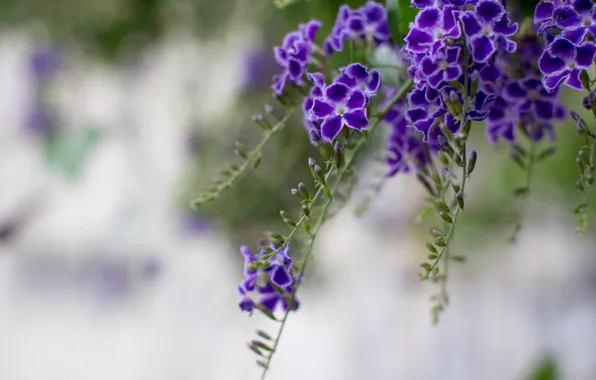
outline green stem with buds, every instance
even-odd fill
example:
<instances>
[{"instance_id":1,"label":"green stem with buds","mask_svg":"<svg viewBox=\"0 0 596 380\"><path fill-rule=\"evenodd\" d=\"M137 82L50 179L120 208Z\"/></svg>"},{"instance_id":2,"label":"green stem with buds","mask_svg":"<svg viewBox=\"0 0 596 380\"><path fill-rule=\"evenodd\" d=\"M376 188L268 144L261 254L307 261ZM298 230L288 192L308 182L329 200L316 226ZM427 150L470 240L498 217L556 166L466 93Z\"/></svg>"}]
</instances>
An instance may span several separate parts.
<instances>
[{"instance_id":1,"label":"green stem with buds","mask_svg":"<svg viewBox=\"0 0 596 380\"><path fill-rule=\"evenodd\" d=\"M328 195L315 225L310 232L311 239L307 247L306 254L299 269L299 274L294 291L289 302L290 305L293 305L303 276L308 262L312 256L314 245L320 229L326 220L329 209L333 201L334 197L347 174L351 172L352 166L359 152L368 140L362 137L351 150L351 154L347 156L342 168L338 170L334 167L330 168L325 177L326 180L330 179L333 174L337 173L336 179L334 185L328 191ZM369 134L380 124L384 117L397 102L405 96L413 84L412 80L408 80L400 89L398 92L379 113L369 128ZM291 310L289 308L285 313L282 320L271 351L264 364L261 380L264 380L268 371L272 359L276 351ZM284 245L277 250L279 250L288 245L302 224L306 221L307 217L303 215L296 225L284 240ZM325 193L325 188L321 186L308 206L309 211L319 198Z\"/></svg>"}]
</instances>

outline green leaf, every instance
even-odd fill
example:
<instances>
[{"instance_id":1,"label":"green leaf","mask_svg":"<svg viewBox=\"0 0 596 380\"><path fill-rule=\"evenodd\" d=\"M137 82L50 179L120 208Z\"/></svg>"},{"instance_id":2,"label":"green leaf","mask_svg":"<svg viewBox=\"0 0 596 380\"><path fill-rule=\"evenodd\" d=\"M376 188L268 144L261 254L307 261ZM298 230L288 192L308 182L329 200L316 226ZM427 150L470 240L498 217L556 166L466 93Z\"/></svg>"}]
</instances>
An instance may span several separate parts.
<instances>
[{"instance_id":1,"label":"green leaf","mask_svg":"<svg viewBox=\"0 0 596 380\"><path fill-rule=\"evenodd\" d=\"M414 21L415 18L419 11L418 9L411 6L411 0L395 0L397 1L399 17L399 29L400 33L404 36L408 34L409 30L409 24Z\"/></svg>"},{"instance_id":2,"label":"green leaf","mask_svg":"<svg viewBox=\"0 0 596 380\"><path fill-rule=\"evenodd\" d=\"M386 0L386 10L390 35L393 42L401 46L403 40L402 35L400 29L400 16L398 8L398 0Z\"/></svg>"},{"instance_id":3,"label":"green leaf","mask_svg":"<svg viewBox=\"0 0 596 380\"><path fill-rule=\"evenodd\" d=\"M274 4L279 8L283 8L294 3L298 1L299 0L273 0Z\"/></svg>"},{"instance_id":4,"label":"green leaf","mask_svg":"<svg viewBox=\"0 0 596 380\"><path fill-rule=\"evenodd\" d=\"M424 222L425 221L435 215L435 207L432 205L426 205L417 216L415 219L415 223L419 224Z\"/></svg>"},{"instance_id":5,"label":"green leaf","mask_svg":"<svg viewBox=\"0 0 596 380\"><path fill-rule=\"evenodd\" d=\"M545 357L539 362L532 372L528 378L528 380L559 380L560 376L559 369L557 363L554 358L550 357Z\"/></svg>"}]
</instances>

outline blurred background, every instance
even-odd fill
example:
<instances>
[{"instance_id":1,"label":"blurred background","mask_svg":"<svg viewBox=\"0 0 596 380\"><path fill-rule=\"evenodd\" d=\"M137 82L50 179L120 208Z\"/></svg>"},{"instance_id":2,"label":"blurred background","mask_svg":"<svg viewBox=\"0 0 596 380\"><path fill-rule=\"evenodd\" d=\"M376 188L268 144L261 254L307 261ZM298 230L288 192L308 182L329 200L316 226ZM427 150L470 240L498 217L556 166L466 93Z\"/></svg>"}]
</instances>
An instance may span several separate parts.
<instances>
[{"instance_id":1,"label":"blurred background","mask_svg":"<svg viewBox=\"0 0 596 380\"><path fill-rule=\"evenodd\" d=\"M306 161L317 154L308 141L299 117L266 147L262 164L217 201L193 212L189 204L211 181L225 162L234 161L233 144L238 139L250 146L258 142L262 132L249 121L271 100L270 78L276 71L271 48L299 23L314 17L324 22L321 39L331 30L339 0L301 0L281 10L270 0L52 0L0 0L0 198L0 380L234 380L258 378L259 369L246 345L257 328L275 331L263 316L250 318L239 311L236 284L243 278L239 244L255 245L265 231L280 231L279 208L295 212L298 205L288 190L310 177ZM437 292L437 285L418 282L418 264L424 260L428 225L414 222L424 203L423 192L413 178L402 176L388 180L377 195L372 189L386 171L375 158L383 155L382 146L374 147L359 169L359 181L350 203L323 229L301 293L302 310L291 318L270 372L270 379L458 379L557 379L596 380L596 254L593 223L583 237L575 232L576 219L571 213L581 196L574 185L579 173L574 160L581 141L572 122L557 125L557 153L537 167L518 244L506 244L512 227L507 223L516 207L511 191L524 183L524 174L508 157L507 146L491 147L480 124L474 128L472 145L481 153L453 248L469 260L451 267L448 287L451 303L437 327L430 324L430 295ZM520 16L532 13L533 1L507 1ZM581 95L568 92L563 95L569 108L580 111ZM368 211L359 217L355 211L369 201Z\"/></svg>"}]
</instances>

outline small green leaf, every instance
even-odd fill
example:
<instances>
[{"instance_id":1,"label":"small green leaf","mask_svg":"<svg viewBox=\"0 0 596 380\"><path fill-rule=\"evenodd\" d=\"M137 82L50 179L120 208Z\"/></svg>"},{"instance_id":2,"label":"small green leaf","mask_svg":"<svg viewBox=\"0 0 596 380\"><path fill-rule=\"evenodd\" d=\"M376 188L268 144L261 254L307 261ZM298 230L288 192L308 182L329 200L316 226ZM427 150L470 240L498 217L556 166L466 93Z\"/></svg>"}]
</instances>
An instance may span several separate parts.
<instances>
[{"instance_id":1,"label":"small green leaf","mask_svg":"<svg viewBox=\"0 0 596 380\"><path fill-rule=\"evenodd\" d=\"M299 0L273 0L274 4L279 8L283 8L292 4L298 1Z\"/></svg>"},{"instance_id":2,"label":"small green leaf","mask_svg":"<svg viewBox=\"0 0 596 380\"><path fill-rule=\"evenodd\" d=\"M422 223L433 216L435 214L435 210L434 206L430 205L428 205L423 208L415 219L415 223L419 224Z\"/></svg>"},{"instance_id":3,"label":"small green leaf","mask_svg":"<svg viewBox=\"0 0 596 380\"><path fill-rule=\"evenodd\" d=\"M400 33L404 36L408 34L409 30L409 23L413 22L419 11L418 9L411 6L411 0L396 0L398 9L399 19L399 29Z\"/></svg>"},{"instance_id":4,"label":"small green leaf","mask_svg":"<svg viewBox=\"0 0 596 380\"><path fill-rule=\"evenodd\" d=\"M400 16L398 8L398 0L386 0L386 9L388 24L389 29L392 41L396 44L400 46L402 45L403 41L402 35L400 29Z\"/></svg>"}]
</instances>

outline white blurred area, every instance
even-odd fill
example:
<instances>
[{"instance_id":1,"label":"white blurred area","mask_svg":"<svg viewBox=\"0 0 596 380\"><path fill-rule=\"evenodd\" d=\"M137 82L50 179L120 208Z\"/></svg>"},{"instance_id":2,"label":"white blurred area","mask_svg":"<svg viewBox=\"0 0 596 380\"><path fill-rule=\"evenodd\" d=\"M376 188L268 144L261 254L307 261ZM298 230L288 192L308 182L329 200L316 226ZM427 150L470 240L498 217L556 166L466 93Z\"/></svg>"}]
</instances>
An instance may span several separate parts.
<instances>
[{"instance_id":1,"label":"white blurred area","mask_svg":"<svg viewBox=\"0 0 596 380\"><path fill-rule=\"evenodd\" d=\"M241 69L240 47L254 42L247 33L228 38L226 42L207 46L180 32L150 49L134 67L107 67L73 56L62 68L53 90L69 129L89 122L106 130L80 178L69 181L45 168L37 141L22 132L24 108L28 98L28 76L25 63L33 42L22 32L6 33L0 39L0 112L4 121L0 133L0 223L28 205L36 210L27 226L14 238L0 244L0 380L233 380L258 378L260 371L246 345L258 327L273 332L276 326L259 316L249 318L239 312L235 288L242 275L229 257L238 250L213 231L191 236L180 229L179 212L172 204L188 163L184 147L192 117L209 122L232 112ZM474 253L465 265L452 265L449 286L451 304L436 327L429 324L429 296L437 286L419 283L416 275L423 247L420 237L411 235L408 227L417 203L411 180L400 177L389 184L366 216L358 220L349 209L334 217L321 236L312 263L325 280L319 289L306 283L301 294L302 310L290 319L268 379L414 380L418 379L489 380L523 379L546 352L555 354L565 380L592 380L596 378L596 259L592 242L575 236L565 210L544 207L529 216L518 245L513 248L499 242ZM189 102L186 87L190 80L199 83L197 98Z\"/></svg>"}]
</instances>

